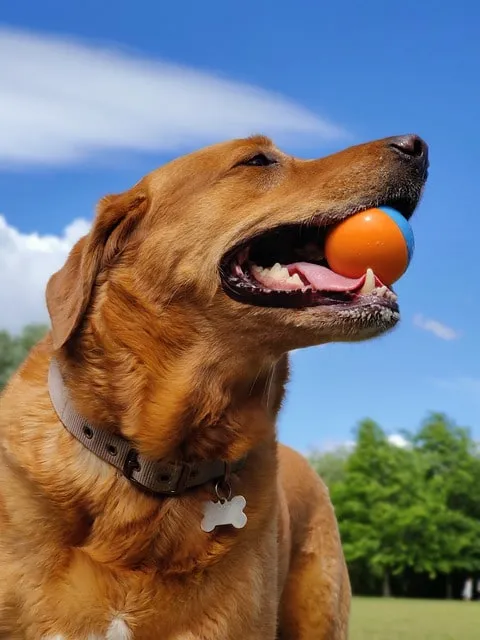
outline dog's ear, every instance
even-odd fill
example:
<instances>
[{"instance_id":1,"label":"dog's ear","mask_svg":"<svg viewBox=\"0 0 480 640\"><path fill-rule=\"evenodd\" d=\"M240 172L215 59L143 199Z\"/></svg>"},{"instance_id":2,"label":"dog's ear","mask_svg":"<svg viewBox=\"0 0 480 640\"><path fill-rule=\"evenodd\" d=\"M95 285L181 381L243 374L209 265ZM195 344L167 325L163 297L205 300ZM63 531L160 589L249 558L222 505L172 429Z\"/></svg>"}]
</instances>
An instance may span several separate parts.
<instances>
[{"instance_id":1,"label":"dog's ear","mask_svg":"<svg viewBox=\"0 0 480 640\"><path fill-rule=\"evenodd\" d=\"M139 184L132 189L122 194L107 196L100 201L92 229L87 236L80 239L73 248L64 266L50 278L46 290L46 300L52 326L53 346L55 350L60 349L68 340L78 327L88 307L96 279L104 267L111 264L125 246L131 234L148 208L148 199L146 189Z\"/></svg>"}]
</instances>

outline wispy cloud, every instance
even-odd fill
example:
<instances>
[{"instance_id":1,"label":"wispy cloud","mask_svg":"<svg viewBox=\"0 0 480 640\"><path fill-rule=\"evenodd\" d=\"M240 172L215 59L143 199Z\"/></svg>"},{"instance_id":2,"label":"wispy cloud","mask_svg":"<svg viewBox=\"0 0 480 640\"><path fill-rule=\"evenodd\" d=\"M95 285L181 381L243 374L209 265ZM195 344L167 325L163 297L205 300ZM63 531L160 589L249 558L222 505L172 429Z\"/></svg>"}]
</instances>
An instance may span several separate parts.
<instances>
[{"instance_id":1,"label":"wispy cloud","mask_svg":"<svg viewBox=\"0 0 480 640\"><path fill-rule=\"evenodd\" d=\"M427 318L420 314L414 316L413 322L415 326L435 335L437 338L448 341L454 340L459 338L461 334L454 329L434 319Z\"/></svg>"},{"instance_id":2,"label":"wispy cloud","mask_svg":"<svg viewBox=\"0 0 480 640\"><path fill-rule=\"evenodd\" d=\"M306 140L317 143L343 136L342 129L283 96L203 71L140 57L119 48L99 46L73 40L0 27L0 69L0 121L2 125L2 138L0 146L0 162L4 167L28 164L53 164L78 162L98 154L121 150L143 152L179 150L229 137L262 133L285 139Z\"/></svg>"},{"instance_id":3,"label":"wispy cloud","mask_svg":"<svg viewBox=\"0 0 480 640\"><path fill-rule=\"evenodd\" d=\"M0 329L7 329L16 333L27 323L49 321L44 300L45 286L50 275L61 267L75 241L88 231L90 224L85 220L79 219L74 221L58 236L53 235L23 234L8 224L4 217L0 216Z\"/></svg>"},{"instance_id":4,"label":"wispy cloud","mask_svg":"<svg viewBox=\"0 0 480 640\"><path fill-rule=\"evenodd\" d=\"M310 445L304 453L307 455L314 454L332 453L336 452L347 455L355 449L356 443L354 440L325 440L316 445ZM399 448L405 448L409 446L408 440L402 435L398 433L394 433L387 435L387 439L390 444Z\"/></svg>"},{"instance_id":5,"label":"wispy cloud","mask_svg":"<svg viewBox=\"0 0 480 640\"><path fill-rule=\"evenodd\" d=\"M455 392L456 393L462 393L472 395L480 401L480 377L466 376L458 376L450 378L436 378L432 381L440 387L446 390Z\"/></svg>"}]
</instances>

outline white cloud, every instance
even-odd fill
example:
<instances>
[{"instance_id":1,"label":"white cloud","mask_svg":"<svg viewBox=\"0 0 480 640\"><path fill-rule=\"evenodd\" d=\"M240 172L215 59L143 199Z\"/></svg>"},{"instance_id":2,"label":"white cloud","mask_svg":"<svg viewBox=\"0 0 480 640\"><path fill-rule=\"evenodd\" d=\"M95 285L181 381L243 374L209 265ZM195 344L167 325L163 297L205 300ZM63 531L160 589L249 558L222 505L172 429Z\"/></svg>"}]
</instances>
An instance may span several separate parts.
<instances>
[{"instance_id":1,"label":"white cloud","mask_svg":"<svg viewBox=\"0 0 480 640\"><path fill-rule=\"evenodd\" d=\"M406 448L409 444L407 440L400 434L390 434L387 439L391 444L400 448Z\"/></svg>"},{"instance_id":2,"label":"white cloud","mask_svg":"<svg viewBox=\"0 0 480 640\"><path fill-rule=\"evenodd\" d=\"M86 220L78 219L69 224L60 236L51 235L23 234L8 224L4 217L0 215L0 328L15 332L19 331L24 325L33 322L49 322L44 299L45 286L50 275L62 266L70 249L77 239L87 233L90 225Z\"/></svg>"},{"instance_id":3,"label":"white cloud","mask_svg":"<svg viewBox=\"0 0 480 640\"><path fill-rule=\"evenodd\" d=\"M265 133L279 140L299 136L315 142L344 136L341 129L284 97L247 84L232 81L210 73L159 61L142 58L118 48L95 46L74 40L0 27L0 60L7 62L0 65L0 120L2 127L0 162L4 167L23 165L76 163L97 154L115 151L146 152L179 150L233 136Z\"/></svg>"},{"instance_id":4,"label":"white cloud","mask_svg":"<svg viewBox=\"0 0 480 640\"><path fill-rule=\"evenodd\" d=\"M306 453L308 455L312 453L324 453L341 452L347 454L353 451L356 446L356 442L353 440L346 440L342 441L336 440L325 440L318 445L308 447ZM400 448L406 448L409 444L406 438L400 434L396 433L393 433L387 436L388 443Z\"/></svg>"},{"instance_id":5,"label":"white cloud","mask_svg":"<svg viewBox=\"0 0 480 640\"><path fill-rule=\"evenodd\" d=\"M325 453L341 452L344 453L351 452L355 447L355 441L351 440L342 440L328 439L323 441L316 445L311 445L307 450L316 452Z\"/></svg>"},{"instance_id":6,"label":"white cloud","mask_svg":"<svg viewBox=\"0 0 480 640\"><path fill-rule=\"evenodd\" d=\"M457 339L460 337L460 333L454 329L434 319L427 318L420 314L416 314L413 320L415 326L428 332L443 340L449 341Z\"/></svg>"}]
</instances>

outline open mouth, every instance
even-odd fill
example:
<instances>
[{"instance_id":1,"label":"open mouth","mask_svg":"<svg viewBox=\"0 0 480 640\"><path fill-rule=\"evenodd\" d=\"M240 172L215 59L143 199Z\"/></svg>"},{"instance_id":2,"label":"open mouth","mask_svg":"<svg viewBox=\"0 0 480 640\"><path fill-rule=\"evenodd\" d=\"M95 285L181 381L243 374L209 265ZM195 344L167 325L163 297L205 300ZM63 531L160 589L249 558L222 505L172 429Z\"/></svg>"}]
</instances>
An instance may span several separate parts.
<instances>
[{"instance_id":1,"label":"open mouth","mask_svg":"<svg viewBox=\"0 0 480 640\"><path fill-rule=\"evenodd\" d=\"M239 302L258 306L284 308L300 308L332 305L353 306L374 304L385 309L398 312L397 296L390 287L385 285L369 268L360 278L347 278L333 271L329 266L324 254L324 245L328 226L304 223L283 225L263 233L235 247L226 254L221 264L221 277L223 288L228 295Z\"/></svg>"}]
</instances>

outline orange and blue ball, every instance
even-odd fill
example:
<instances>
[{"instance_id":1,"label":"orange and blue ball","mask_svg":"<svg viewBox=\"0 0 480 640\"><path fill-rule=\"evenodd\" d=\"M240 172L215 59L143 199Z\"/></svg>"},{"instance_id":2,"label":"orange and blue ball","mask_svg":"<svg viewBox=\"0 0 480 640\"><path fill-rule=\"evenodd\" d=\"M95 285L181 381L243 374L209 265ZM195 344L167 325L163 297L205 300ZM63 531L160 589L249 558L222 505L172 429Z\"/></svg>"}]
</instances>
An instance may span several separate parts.
<instances>
[{"instance_id":1,"label":"orange and blue ball","mask_svg":"<svg viewBox=\"0 0 480 640\"><path fill-rule=\"evenodd\" d=\"M408 221L395 209L387 207L369 209L352 216L334 226L328 231L325 242L325 257L330 268L335 272L346 277L360 278L370 267L384 285L390 285L397 281L406 271L410 263L414 250L414 237L412 229Z\"/></svg>"}]
</instances>

